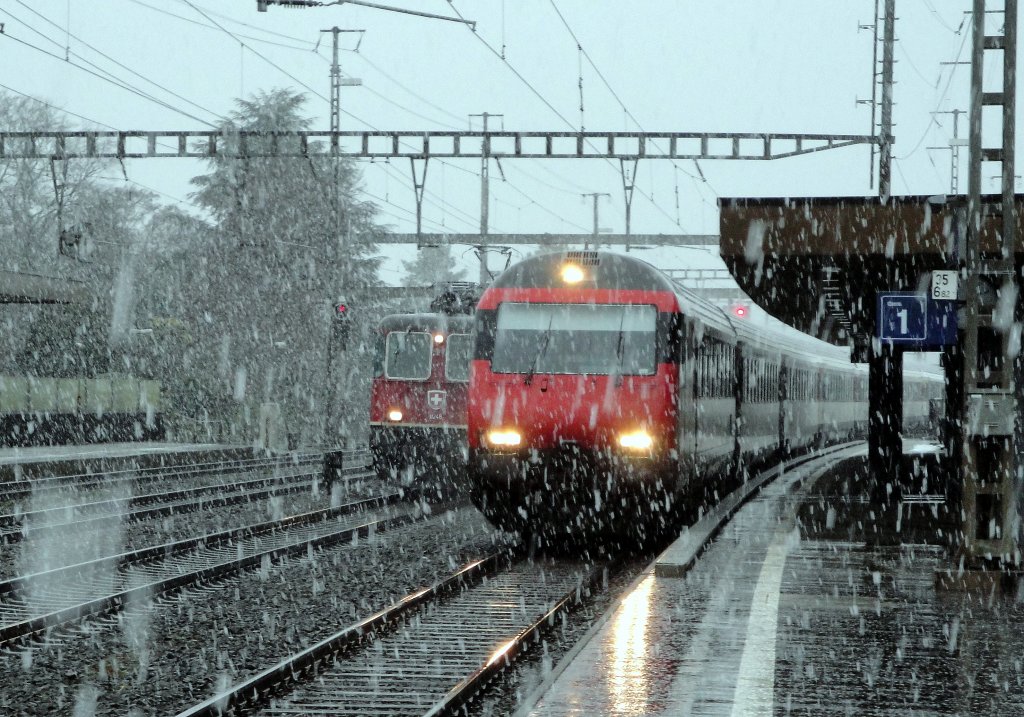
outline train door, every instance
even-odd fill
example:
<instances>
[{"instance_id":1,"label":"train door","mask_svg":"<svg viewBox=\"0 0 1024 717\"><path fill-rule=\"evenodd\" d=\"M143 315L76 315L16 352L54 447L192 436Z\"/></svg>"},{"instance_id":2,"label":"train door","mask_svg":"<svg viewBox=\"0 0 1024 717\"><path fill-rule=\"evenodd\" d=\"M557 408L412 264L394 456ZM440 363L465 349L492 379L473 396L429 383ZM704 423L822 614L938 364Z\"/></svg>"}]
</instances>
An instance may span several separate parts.
<instances>
[{"instance_id":1,"label":"train door","mask_svg":"<svg viewBox=\"0 0 1024 717\"><path fill-rule=\"evenodd\" d=\"M699 424L698 391L699 380L698 351L699 344L696 339L695 323L684 326L682 341L679 342L679 364L677 418L677 443L679 454L681 481L685 486L693 483L697 468L695 461L697 454Z\"/></svg>"}]
</instances>

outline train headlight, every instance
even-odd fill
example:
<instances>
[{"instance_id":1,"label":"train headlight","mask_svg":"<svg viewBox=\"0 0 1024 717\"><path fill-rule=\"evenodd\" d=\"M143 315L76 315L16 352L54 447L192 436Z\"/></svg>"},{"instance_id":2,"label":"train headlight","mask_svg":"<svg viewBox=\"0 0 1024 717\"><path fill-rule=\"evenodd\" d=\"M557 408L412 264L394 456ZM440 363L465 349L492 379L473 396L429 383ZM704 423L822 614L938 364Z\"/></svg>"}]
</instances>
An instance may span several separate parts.
<instances>
[{"instance_id":1,"label":"train headlight","mask_svg":"<svg viewBox=\"0 0 1024 717\"><path fill-rule=\"evenodd\" d=\"M433 335L433 340L435 344L439 345L444 343L445 338L443 334L439 333Z\"/></svg>"},{"instance_id":2,"label":"train headlight","mask_svg":"<svg viewBox=\"0 0 1024 717\"><path fill-rule=\"evenodd\" d=\"M398 409L391 409L388 413L388 419L393 422L400 422L403 418L403 412Z\"/></svg>"},{"instance_id":3,"label":"train headlight","mask_svg":"<svg viewBox=\"0 0 1024 717\"><path fill-rule=\"evenodd\" d=\"M568 284L574 284L578 283L584 279L584 272L582 268L574 264L565 264L561 270L561 278Z\"/></svg>"},{"instance_id":4,"label":"train headlight","mask_svg":"<svg viewBox=\"0 0 1024 717\"><path fill-rule=\"evenodd\" d=\"M509 448L513 448L519 446L522 441L522 436L518 431L509 429L503 429L501 430L494 430L488 431L486 435L487 441L492 447Z\"/></svg>"},{"instance_id":5,"label":"train headlight","mask_svg":"<svg viewBox=\"0 0 1024 717\"><path fill-rule=\"evenodd\" d=\"M618 443L621 448L632 451L649 451L653 445L653 438L647 431L641 430L623 433L618 436Z\"/></svg>"}]
</instances>

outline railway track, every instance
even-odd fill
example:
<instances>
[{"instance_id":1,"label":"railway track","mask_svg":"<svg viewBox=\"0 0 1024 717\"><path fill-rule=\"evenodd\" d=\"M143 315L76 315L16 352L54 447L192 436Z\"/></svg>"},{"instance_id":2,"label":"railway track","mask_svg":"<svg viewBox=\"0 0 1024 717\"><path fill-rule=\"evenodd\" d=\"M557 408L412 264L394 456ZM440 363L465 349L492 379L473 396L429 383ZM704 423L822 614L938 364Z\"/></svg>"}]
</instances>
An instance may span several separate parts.
<instances>
[{"instance_id":1,"label":"railway track","mask_svg":"<svg viewBox=\"0 0 1024 717\"><path fill-rule=\"evenodd\" d=\"M429 589L413 592L387 609L367 617L220 694L181 713L178 717L212 717L216 715L261 715L279 717L314 714L335 715L464 715L467 707L498 674L510 666L544 627L573 609L584 593L594 589L607 567L574 563L533 563L497 555L468 565ZM791 469L824 470L850 451L850 443L799 456L780 468L769 469L728 497L704 522L702 545L694 548L694 560L740 507L772 479Z\"/></svg>"},{"instance_id":2,"label":"railway track","mask_svg":"<svg viewBox=\"0 0 1024 717\"><path fill-rule=\"evenodd\" d=\"M0 515L0 544L20 542L29 534L38 535L51 530L68 534L79 530L88 531L108 522L128 523L160 516L183 513L263 499L269 497L318 489L321 472L319 465L315 470L288 472L272 476L129 497L70 504L36 510ZM343 470L343 476L350 480L373 475L362 466L353 466Z\"/></svg>"},{"instance_id":3,"label":"railway track","mask_svg":"<svg viewBox=\"0 0 1024 717\"><path fill-rule=\"evenodd\" d=\"M188 586L223 578L251 568L267 568L276 560L380 532L414 521L425 514L421 506L411 501L409 493L395 493L297 516L149 548L25 576L0 583L0 647L20 644L42 635L56 627L70 625L87 616L115 612L131 604L143 602Z\"/></svg>"},{"instance_id":4,"label":"railway track","mask_svg":"<svg viewBox=\"0 0 1024 717\"><path fill-rule=\"evenodd\" d=\"M432 587L411 593L388 608L369 616L217 696L182 713L178 717L211 717L224 714L298 715L319 714L346 715L434 715L455 714L535 640L539 633L573 608L602 575L602 567L577 563L532 562L499 554L468 564Z\"/></svg>"},{"instance_id":5,"label":"railway track","mask_svg":"<svg viewBox=\"0 0 1024 717\"><path fill-rule=\"evenodd\" d=\"M316 452L276 457L259 457L248 459L235 459L177 466L158 466L89 473L55 476L0 482L0 506L30 497L39 497L53 494L62 495L73 490L79 492L90 490L116 488L124 484L140 488L155 482L181 481L186 479L217 476L227 473L241 473L268 469L318 465L323 459L323 452ZM366 465L369 459L369 452L366 448L344 452L345 464Z\"/></svg>"}]
</instances>

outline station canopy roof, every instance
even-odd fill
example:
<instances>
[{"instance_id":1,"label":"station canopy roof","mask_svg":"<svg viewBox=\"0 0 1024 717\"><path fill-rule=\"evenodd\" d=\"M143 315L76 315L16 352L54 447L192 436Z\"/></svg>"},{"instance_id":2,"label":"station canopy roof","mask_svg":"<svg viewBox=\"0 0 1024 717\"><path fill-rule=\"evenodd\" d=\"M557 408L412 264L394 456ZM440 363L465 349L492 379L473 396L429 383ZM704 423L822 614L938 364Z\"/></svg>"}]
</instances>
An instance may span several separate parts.
<instances>
[{"instance_id":1,"label":"station canopy roof","mask_svg":"<svg viewBox=\"0 0 1024 717\"><path fill-rule=\"evenodd\" d=\"M873 334L875 294L882 291L928 291L932 269L956 268L963 245L966 199L964 195L935 196L865 197L777 198L720 198L720 253L739 286L762 308L791 326L838 345L860 344ZM999 196L983 196L982 252L997 252L1002 218L998 211ZM1015 205L1018 266L1024 241L1020 209L1024 195L1017 195Z\"/></svg>"}]
</instances>

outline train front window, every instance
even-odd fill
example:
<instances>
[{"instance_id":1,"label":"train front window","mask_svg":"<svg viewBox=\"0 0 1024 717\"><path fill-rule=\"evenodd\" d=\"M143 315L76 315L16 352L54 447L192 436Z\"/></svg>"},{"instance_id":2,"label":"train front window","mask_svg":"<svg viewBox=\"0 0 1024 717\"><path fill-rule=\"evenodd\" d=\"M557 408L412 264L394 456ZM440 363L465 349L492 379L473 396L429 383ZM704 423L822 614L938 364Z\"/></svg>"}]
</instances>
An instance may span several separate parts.
<instances>
[{"instance_id":1,"label":"train front window","mask_svg":"<svg viewBox=\"0 0 1024 717\"><path fill-rule=\"evenodd\" d=\"M469 366L473 349L472 337L468 334L450 334L447 341L446 358L446 378L450 381L469 381Z\"/></svg>"},{"instance_id":2,"label":"train front window","mask_svg":"<svg viewBox=\"0 0 1024 717\"><path fill-rule=\"evenodd\" d=\"M656 369L657 346L656 335L657 311L652 305L502 303L498 311L494 351L490 368L497 373L513 373L654 375Z\"/></svg>"},{"instance_id":3,"label":"train front window","mask_svg":"<svg viewBox=\"0 0 1024 717\"><path fill-rule=\"evenodd\" d=\"M387 335L385 355L385 368L386 376L391 379L422 380L428 379L431 371L432 337L430 333L395 331Z\"/></svg>"}]
</instances>

